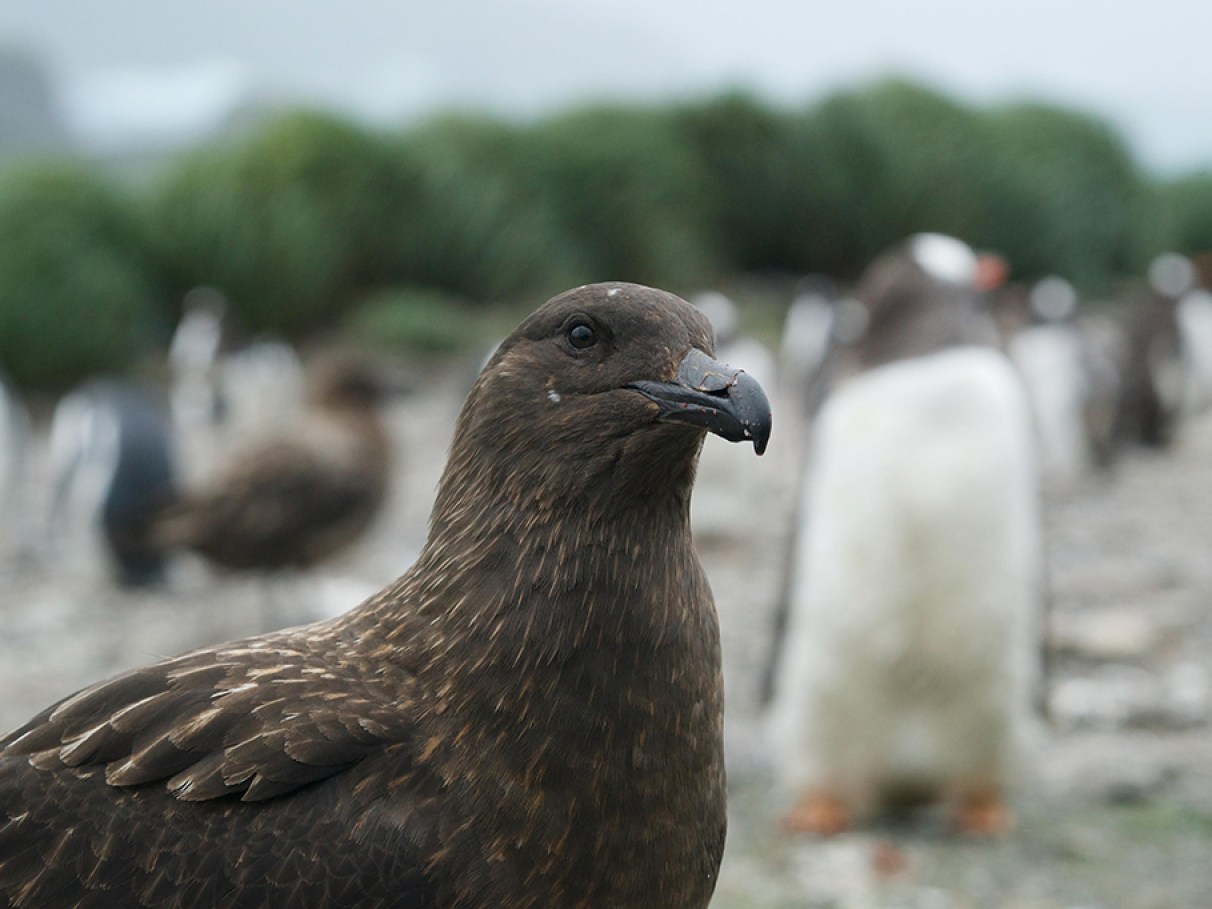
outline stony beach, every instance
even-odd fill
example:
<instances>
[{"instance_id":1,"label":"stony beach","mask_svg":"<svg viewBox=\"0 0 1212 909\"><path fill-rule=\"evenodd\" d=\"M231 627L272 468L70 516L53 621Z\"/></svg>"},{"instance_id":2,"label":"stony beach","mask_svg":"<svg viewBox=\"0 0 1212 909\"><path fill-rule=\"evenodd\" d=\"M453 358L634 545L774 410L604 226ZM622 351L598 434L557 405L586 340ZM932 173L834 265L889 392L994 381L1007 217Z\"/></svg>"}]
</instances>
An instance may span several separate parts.
<instances>
[{"instance_id":1,"label":"stony beach","mask_svg":"<svg viewBox=\"0 0 1212 909\"><path fill-rule=\"evenodd\" d=\"M1193 436L1171 454L1127 452L1110 472L1048 493L1045 510L1049 571L1047 708L1038 752L1013 795L1015 822L1007 837L989 842L957 839L932 815L885 822L829 840L787 838L778 829L779 805L765 760L758 683L769 652L772 614L781 584L783 554L795 480L789 440L749 466L762 477L753 495L754 513L739 521L736 535L703 539L700 546L716 595L724 635L731 818L728 848L714 906L718 909L970 909L1179 909L1206 905L1212 881L1212 726L1211 508L1212 447ZM65 569L62 557L8 559L0 565L0 724L11 729L52 701L100 678L188 648L331 615L355 604L406 569L424 540L425 523L468 371L436 372L432 387L395 405L388 416L399 459L393 497L373 532L346 555L313 573L254 578L216 575L199 562L181 558L166 589L125 593L109 583L99 565Z\"/></svg>"}]
</instances>

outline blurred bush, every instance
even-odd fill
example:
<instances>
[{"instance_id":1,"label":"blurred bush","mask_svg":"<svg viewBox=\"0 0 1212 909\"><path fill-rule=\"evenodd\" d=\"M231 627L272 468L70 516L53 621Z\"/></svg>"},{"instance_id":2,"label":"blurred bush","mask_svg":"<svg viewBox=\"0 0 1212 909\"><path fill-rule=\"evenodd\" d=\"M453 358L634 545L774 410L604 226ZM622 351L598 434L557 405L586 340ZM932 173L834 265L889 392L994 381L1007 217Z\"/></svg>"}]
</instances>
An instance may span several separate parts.
<instances>
[{"instance_id":1,"label":"blurred bush","mask_svg":"<svg viewBox=\"0 0 1212 909\"><path fill-rule=\"evenodd\" d=\"M810 195L813 224L803 239L805 257L811 260L814 270L852 277L885 248L908 234L919 231L940 231L981 246L990 198L989 163L992 151L972 111L926 88L893 79L856 90L840 92L824 100L804 122L805 144L815 148L816 174L805 178L820 181Z\"/></svg>"},{"instance_id":2,"label":"blurred bush","mask_svg":"<svg viewBox=\"0 0 1212 909\"><path fill-rule=\"evenodd\" d=\"M398 206L403 225L398 236L397 279L407 282L443 288L473 300L489 300L560 289L576 281L585 272L574 237L564 230L550 198L543 196L531 171L532 145L526 129L486 117L462 116L433 119L401 137L395 148L421 176L422 190L414 204Z\"/></svg>"},{"instance_id":3,"label":"blurred bush","mask_svg":"<svg viewBox=\"0 0 1212 909\"><path fill-rule=\"evenodd\" d=\"M706 281L724 272L728 263L715 257L707 227L706 183L695 156L691 154L668 110L598 106L569 112L538 123L526 133L525 157L518 175L542 205L554 213L559 229L573 248L577 282L624 280L681 288Z\"/></svg>"},{"instance_id":4,"label":"blurred bush","mask_svg":"<svg viewBox=\"0 0 1212 909\"><path fill-rule=\"evenodd\" d=\"M675 107L672 117L678 140L693 155L702 185L696 215L704 219L703 247L715 256L714 267L730 272L798 272L810 267L813 257L803 254L816 213L811 205L823 178L813 137L805 138L801 116L773 109L746 94L733 93L703 102Z\"/></svg>"},{"instance_id":5,"label":"blurred bush","mask_svg":"<svg viewBox=\"0 0 1212 909\"><path fill-rule=\"evenodd\" d=\"M455 297L475 306L535 300L584 281L627 279L687 291L745 275L856 275L879 251L914 230L944 231L1004 254L1020 279L1058 273L1090 290L1143 269L1148 255L1168 247L1194 252L1212 247L1212 175L1155 184L1144 177L1116 134L1103 121L1052 106L1025 104L977 110L920 84L887 80L840 91L800 109L776 108L741 92L660 107L589 106L523 124L470 115L438 117L401 132L376 132L331 115L302 112L275 119L244 138L199 150L170 165L162 182L122 193L86 171L70 167L22 173L0 185L0 362L27 384L51 384L126 362L157 318L169 324L185 291L201 283L221 289L245 328L296 337L343 323L432 350L449 342L450 322L437 314ZM403 288L428 288L451 297L435 298Z\"/></svg>"},{"instance_id":6,"label":"blurred bush","mask_svg":"<svg viewBox=\"0 0 1212 909\"><path fill-rule=\"evenodd\" d=\"M1150 197L1148 186L1124 144L1108 125L1091 117L1049 106L1024 104L991 111L983 118L995 151L990 163L998 180L988 243L1009 253L1014 272L1032 278L1051 273L1059 274L1080 285L1100 287L1114 276L1133 273L1142 268L1146 254Z\"/></svg>"},{"instance_id":7,"label":"blurred bush","mask_svg":"<svg viewBox=\"0 0 1212 909\"><path fill-rule=\"evenodd\" d=\"M480 341L471 310L463 299L441 291L427 288L400 287L381 290L372 294L352 311L343 323L344 334L354 341L396 352L431 354L471 350Z\"/></svg>"},{"instance_id":8,"label":"blurred bush","mask_svg":"<svg viewBox=\"0 0 1212 909\"><path fill-rule=\"evenodd\" d=\"M943 231L1006 255L1016 275L1028 279L1059 272L1084 285L1101 284L1110 276L1139 268L1145 243L1141 235L1148 199L1147 185L1122 143L1105 124L1088 117L1045 106L1021 105L982 113L918 84L892 79L834 93L804 111L779 112L739 94L680 109L679 123L708 176L710 215L717 248L726 251L729 267L743 271L819 272L852 278L878 253L907 234L919 231Z\"/></svg>"},{"instance_id":9,"label":"blurred bush","mask_svg":"<svg viewBox=\"0 0 1212 909\"><path fill-rule=\"evenodd\" d=\"M242 322L252 331L273 330L292 337L328 324L368 287L396 279L402 212L417 203L424 193L422 177L385 139L332 116L301 112L276 120L241 146L202 150L184 162L154 194L150 216L158 242L165 281L179 294L200 283L221 289Z\"/></svg>"},{"instance_id":10,"label":"blurred bush","mask_svg":"<svg viewBox=\"0 0 1212 909\"><path fill-rule=\"evenodd\" d=\"M1157 188L1158 230L1154 251L1172 250L1191 255L1212 252L1212 172L1205 171L1162 182Z\"/></svg>"},{"instance_id":11,"label":"blurred bush","mask_svg":"<svg viewBox=\"0 0 1212 909\"><path fill-rule=\"evenodd\" d=\"M147 240L131 200L88 169L67 163L24 167L6 173L0 181L0 366L22 386L60 387L94 373L120 370L131 362L151 332L159 289L154 283Z\"/></svg>"}]
</instances>

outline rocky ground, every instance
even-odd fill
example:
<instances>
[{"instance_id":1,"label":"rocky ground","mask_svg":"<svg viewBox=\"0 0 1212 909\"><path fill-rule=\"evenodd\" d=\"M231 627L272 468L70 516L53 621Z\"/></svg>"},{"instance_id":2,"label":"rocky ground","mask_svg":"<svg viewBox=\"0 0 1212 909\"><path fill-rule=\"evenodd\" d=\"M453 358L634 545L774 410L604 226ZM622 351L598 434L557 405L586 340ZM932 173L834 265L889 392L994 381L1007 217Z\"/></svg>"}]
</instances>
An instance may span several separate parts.
<instances>
[{"instance_id":1,"label":"rocky ground","mask_svg":"<svg viewBox=\"0 0 1212 909\"><path fill-rule=\"evenodd\" d=\"M1048 495L1046 512L1050 592L1046 731L1029 772L1013 794L1015 821L1010 834L996 841L967 841L953 836L935 815L890 821L830 840L787 838L776 826L780 811L761 753L760 718L752 710L752 688L766 646L745 629L764 628L763 622L737 613L745 571L716 569L731 690L729 713L731 839L713 909L875 909L1080 909L1194 909L1212 904L1212 732L1209 728L1209 673L1212 668L1212 566L1207 541L1212 538L1212 449L1194 438L1182 451L1165 456L1139 453L1126 456L1112 473ZM773 600L765 594L749 602L760 609Z\"/></svg>"},{"instance_id":2,"label":"rocky ground","mask_svg":"<svg viewBox=\"0 0 1212 909\"><path fill-rule=\"evenodd\" d=\"M902 909L1060 909L1204 907L1212 896L1212 731L1209 727L1212 569L1208 543L1212 538L1212 449L1194 444L1178 454L1126 456L1112 474L1049 496L1047 511L1051 602L1049 629L1048 732L1030 771L1014 794L1016 821L1009 835L992 843L954 839L934 816L885 823L831 840L788 839L776 827L779 810L764 761L756 683L768 652L770 615L778 589L791 460L784 449L751 464L769 478L756 497L762 508L739 537L704 541L703 550L721 610L729 700L728 727L732 816L729 843L714 909ZM390 416L402 464L395 494L378 528L356 551L310 576L267 579L219 577L187 559L177 565L169 589L131 594L116 591L96 569L64 570L64 558L0 563L0 727L12 728L43 706L93 680L186 648L298 622L348 607L407 568L424 536L424 524L466 378L462 372L398 406Z\"/></svg>"}]
</instances>

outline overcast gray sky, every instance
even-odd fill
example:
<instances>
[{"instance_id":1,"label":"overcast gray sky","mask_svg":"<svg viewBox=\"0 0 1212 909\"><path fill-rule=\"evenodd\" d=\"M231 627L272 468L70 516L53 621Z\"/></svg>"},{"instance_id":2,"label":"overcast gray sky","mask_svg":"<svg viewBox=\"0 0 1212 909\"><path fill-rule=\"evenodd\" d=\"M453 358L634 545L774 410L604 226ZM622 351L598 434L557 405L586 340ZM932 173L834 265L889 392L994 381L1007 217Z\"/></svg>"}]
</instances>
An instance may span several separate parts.
<instances>
[{"instance_id":1,"label":"overcast gray sky","mask_svg":"<svg viewBox=\"0 0 1212 909\"><path fill-rule=\"evenodd\" d=\"M1147 164L1165 171L1212 165L1212 1L1160 0L1129 6L1098 0L1023 0L998 8L962 0L815 3L784 0L526 0L446 0L439 4L375 0L214 0L186 3L175 0L41 0L0 4L0 39L29 45L52 66L78 131L100 143L136 131L185 135L217 120L230 106L250 97L285 96L334 103L389 121L451 102L478 104L516 113L535 113L592 95L652 100L742 85L776 101L803 102L857 79L892 73L916 76L961 98L978 102L1034 97L1070 104L1111 118Z\"/></svg>"}]
</instances>

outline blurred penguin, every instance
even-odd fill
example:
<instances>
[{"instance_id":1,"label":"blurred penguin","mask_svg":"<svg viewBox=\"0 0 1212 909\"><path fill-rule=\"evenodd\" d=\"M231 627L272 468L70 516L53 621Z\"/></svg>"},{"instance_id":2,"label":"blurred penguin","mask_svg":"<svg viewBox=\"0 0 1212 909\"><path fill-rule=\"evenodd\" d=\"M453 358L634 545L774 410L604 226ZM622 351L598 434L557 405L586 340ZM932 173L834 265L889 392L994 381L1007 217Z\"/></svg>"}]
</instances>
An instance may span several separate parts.
<instances>
[{"instance_id":1,"label":"blurred penguin","mask_svg":"<svg viewBox=\"0 0 1212 909\"><path fill-rule=\"evenodd\" d=\"M305 407L307 392L307 381L302 360L291 345L279 339L265 338L253 341L224 359L220 365L221 386L224 404L224 432L227 445L241 444L256 437L271 434L296 419Z\"/></svg>"},{"instance_id":2,"label":"blurred penguin","mask_svg":"<svg viewBox=\"0 0 1212 909\"><path fill-rule=\"evenodd\" d=\"M1031 403L1043 477L1049 487L1063 489L1070 487L1097 466L1109 461L1111 425L1119 391L1119 375L1110 354L1101 348L1094 337L1088 337L1079 321L1079 303L1076 289L1061 277L1052 276L1035 283L1028 295L1031 322L1010 335L1006 349L1022 377Z\"/></svg>"},{"instance_id":3,"label":"blurred penguin","mask_svg":"<svg viewBox=\"0 0 1212 909\"><path fill-rule=\"evenodd\" d=\"M1187 373L1187 379L1183 405L1183 425L1181 433L1181 442L1189 447L1197 443L1202 450L1212 449L1212 292L1202 287L1192 289L1179 301L1176 314L1180 333L1180 342Z\"/></svg>"},{"instance_id":4,"label":"blurred penguin","mask_svg":"<svg viewBox=\"0 0 1212 909\"><path fill-rule=\"evenodd\" d=\"M806 431L812 416L819 407L825 391L828 356L832 347L838 291L833 283L822 276L810 276L800 282L785 315L778 357L778 394L780 406L780 436L791 449L790 460L797 471L802 465L802 453Z\"/></svg>"},{"instance_id":5,"label":"blurred penguin","mask_svg":"<svg viewBox=\"0 0 1212 909\"><path fill-rule=\"evenodd\" d=\"M188 292L183 303L184 312L167 352L172 382L171 400L174 424L185 455L185 473L191 484L212 473L233 447L237 447L260 435L267 435L294 419L303 408L306 382L302 362L292 347L284 341L267 337L237 346L226 299L215 288L199 287Z\"/></svg>"},{"instance_id":6,"label":"blurred penguin","mask_svg":"<svg viewBox=\"0 0 1212 909\"><path fill-rule=\"evenodd\" d=\"M1171 444L1187 390L1187 378L1177 313L1178 301L1193 289L1196 273L1190 259L1168 252L1154 259L1149 268L1147 287L1137 292L1130 302L1124 325L1125 342L1122 369L1123 387L1116 419L1116 437L1119 442L1164 450Z\"/></svg>"},{"instance_id":7,"label":"blurred penguin","mask_svg":"<svg viewBox=\"0 0 1212 909\"><path fill-rule=\"evenodd\" d=\"M705 446L698 463L695 495L691 501L691 526L697 543L704 545L723 543L751 534L768 512L767 487L763 473L752 470L744 457L738 457L737 446ZM776 369L773 354L765 345L742 332L740 314L735 303L725 295L715 290L698 294L690 301L711 319L716 337L716 356L720 361L744 370L768 388L774 387Z\"/></svg>"},{"instance_id":8,"label":"blurred penguin","mask_svg":"<svg viewBox=\"0 0 1212 909\"><path fill-rule=\"evenodd\" d=\"M1187 388L1184 398L1184 413L1192 415L1203 413L1212 408L1212 292L1204 288L1194 288L1179 301L1176 314L1179 326L1181 347L1188 374Z\"/></svg>"},{"instance_id":9,"label":"blurred penguin","mask_svg":"<svg viewBox=\"0 0 1212 909\"><path fill-rule=\"evenodd\" d=\"M833 283L822 276L812 276L800 282L785 317L781 338L778 361L780 387L799 392L808 387L823 365L830 346L834 307L838 292Z\"/></svg>"},{"instance_id":10,"label":"blurred penguin","mask_svg":"<svg viewBox=\"0 0 1212 909\"><path fill-rule=\"evenodd\" d=\"M16 564L31 555L30 540L30 504L28 500L29 478L29 452L32 436L29 412L17 391L4 376L0 375L0 567Z\"/></svg>"},{"instance_id":11,"label":"blurred penguin","mask_svg":"<svg viewBox=\"0 0 1212 909\"><path fill-rule=\"evenodd\" d=\"M218 359L225 344L227 304L222 294L214 288L200 287L189 290L183 301L183 314L173 334L167 356L170 378L170 405L175 434L181 445L184 475L190 479L211 469L218 453L218 434L223 415L223 406L218 380Z\"/></svg>"},{"instance_id":12,"label":"blurred penguin","mask_svg":"<svg viewBox=\"0 0 1212 909\"><path fill-rule=\"evenodd\" d=\"M994 333L979 291L1004 276L1004 265L980 258L964 243L935 233L913 236L872 263L851 296L852 322L866 322L838 355L836 378L813 429L783 646L770 713L775 771L789 801L784 827L793 832L835 833L884 809L922 802L945 804L959 829L978 834L999 833L1008 823L1006 791L1029 737L1040 653L1041 533L1030 409L1019 379L1008 359L992 345Z\"/></svg>"},{"instance_id":13,"label":"blurred penguin","mask_svg":"<svg viewBox=\"0 0 1212 909\"><path fill-rule=\"evenodd\" d=\"M146 539L154 514L176 495L176 478L169 418L158 400L137 385L113 380L93 380L62 398L54 410L50 432L51 503L48 518L48 545L54 557L70 571L93 572L104 569L122 586L144 586L164 582L166 564L161 552Z\"/></svg>"},{"instance_id":14,"label":"blurred penguin","mask_svg":"<svg viewBox=\"0 0 1212 909\"><path fill-rule=\"evenodd\" d=\"M386 496L390 464L390 446L377 406L387 386L373 370L343 356L321 364L316 371L306 414L276 432L259 434L236 452L209 478L174 502L157 517L152 540L163 549L183 548L197 552L217 567L234 570L266 571L309 567L348 547L370 526Z\"/></svg>"}]
</instances>

